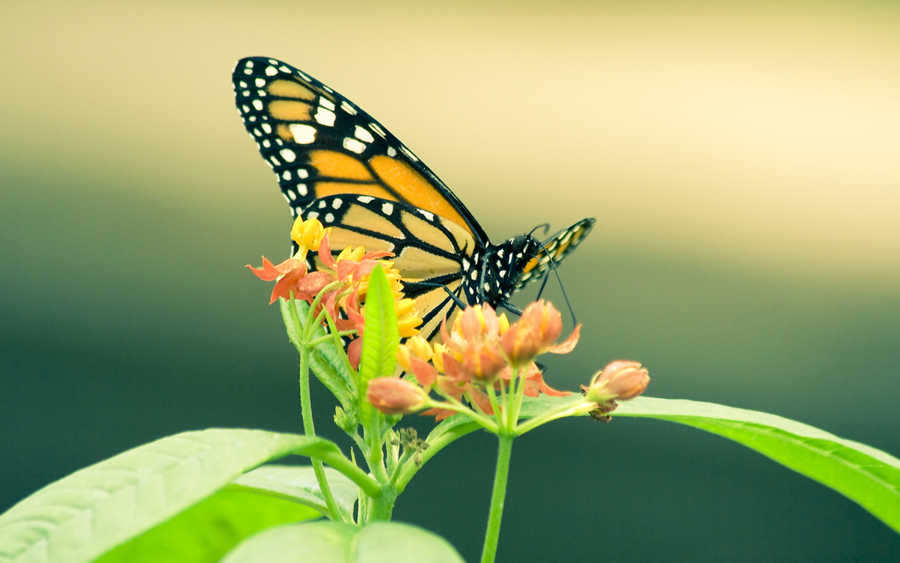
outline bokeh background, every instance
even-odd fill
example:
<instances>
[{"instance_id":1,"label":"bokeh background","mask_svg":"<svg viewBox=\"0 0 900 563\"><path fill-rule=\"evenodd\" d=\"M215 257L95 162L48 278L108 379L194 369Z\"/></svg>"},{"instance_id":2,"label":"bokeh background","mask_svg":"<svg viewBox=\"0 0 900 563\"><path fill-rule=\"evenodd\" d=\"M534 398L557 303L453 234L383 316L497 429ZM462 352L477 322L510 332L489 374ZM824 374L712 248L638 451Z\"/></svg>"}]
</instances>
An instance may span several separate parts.
<instances>
[{"instance_id":1,"label":"bokeh background","mask_svg":"<svg viewBox=\"0 0 900 563\"><path fill-rule=\"evenodd\" d=\"M218 426L300 431L295 352L287 343L277 309L266 305L269 290L242 265L286 256L290 218L276 184L236 116L229 78L235 61L248 54L279 57L331 85L384 123L451 186L497 241L548 221L559 229L587 215L599 219L593 234L561 269L567 293L585 329L577 352L550 362L550 384L573 390L612 358L640 359L652 371L651 396L712 401L779 414L900 455L900 5L893 2L452 2L82 2L5 0L0 6L0 348L0 511L56 478L128 448L175 432ZM500 550L500 561L596 560L637 561L897 561L900 538L852 502L742 447L696 430L656 421L620 419L603 426L582 418L549 425L517 441ZM396 506L395 517L445 535L470 562L480 554L494 460L494 440L475 434L449 448L425 467ZM325 433L333 405L316 386L318 425Z\"/></svg>"}]
</instances>

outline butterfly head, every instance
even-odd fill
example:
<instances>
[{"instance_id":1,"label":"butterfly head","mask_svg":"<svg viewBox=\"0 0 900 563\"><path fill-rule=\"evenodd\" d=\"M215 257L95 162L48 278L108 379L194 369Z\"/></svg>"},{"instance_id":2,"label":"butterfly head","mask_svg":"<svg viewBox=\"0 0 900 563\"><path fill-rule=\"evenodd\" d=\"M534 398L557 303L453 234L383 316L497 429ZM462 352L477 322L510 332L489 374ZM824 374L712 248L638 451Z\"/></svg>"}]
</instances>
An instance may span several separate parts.
<instances>
[{"instance_id":1,"label":"butterfly head","mask_svg":"<svg viewBox=\"0 0 900 563\"><path fill-rule=\"evenodd\" d=\"M527 266L540 249L539 241L528 235L520 235L497 245L489 244L482 252L473 255L473 262L467 269L464 285L465 297L470 304L487 303L496 309L507 303Z\"/></svg>"}]
</instances>

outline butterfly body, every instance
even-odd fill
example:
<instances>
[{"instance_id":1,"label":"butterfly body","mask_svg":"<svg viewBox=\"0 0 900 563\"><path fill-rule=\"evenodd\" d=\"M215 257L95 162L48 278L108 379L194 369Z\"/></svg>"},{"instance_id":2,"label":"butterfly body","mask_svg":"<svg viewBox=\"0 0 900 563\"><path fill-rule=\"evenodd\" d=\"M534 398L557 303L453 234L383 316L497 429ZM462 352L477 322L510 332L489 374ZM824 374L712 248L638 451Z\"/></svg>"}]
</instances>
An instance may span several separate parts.
<instances>
[{"instance_id":1,"label":"butterfly body","mask_svg":"<svg viewBox=\"0 0 900 563\"><path fill-rule=\"evenodd\" d=\"M347 245L364 246L368 250L385 250L395 254L393 261L404 279L406 295L414 298L423 322L422 331L429 338L436 334L441 320L461 302L471 304L486 303L498 308L506 304L514 291L543 275L549 267L573 250L593 226L594 219L585 219L542 242L526 234L493 245L473 215L428 167L386 129L359 107L303 72L273 58L253 57L240 60L232 76L239 113L265 161L273 168L294 217L317 218L327 227L332 227L331 248L337 253Z\"/></svg>"}]
</instances>

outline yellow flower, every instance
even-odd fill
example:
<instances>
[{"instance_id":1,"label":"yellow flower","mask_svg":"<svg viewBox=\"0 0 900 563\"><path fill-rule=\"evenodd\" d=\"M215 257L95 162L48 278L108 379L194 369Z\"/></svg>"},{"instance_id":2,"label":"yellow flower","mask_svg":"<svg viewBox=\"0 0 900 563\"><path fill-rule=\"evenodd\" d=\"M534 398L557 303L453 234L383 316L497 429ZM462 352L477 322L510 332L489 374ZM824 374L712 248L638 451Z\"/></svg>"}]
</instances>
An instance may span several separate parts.
<instances>
[{"instance_id":1,"label":"yellow flower","mask_svg":"<svg viewBox=\"0 0 900 563\"><path fill-rule=\"evenodd\" d=\"M331 232L331 228L325 229L321 223L316 219L303 220L299 215L293 225L291 231L291 238L299 247L296 257L301 260L305 260L308 251L318 251L322 241L323 237Z\"/></svg>"}]
</instances>

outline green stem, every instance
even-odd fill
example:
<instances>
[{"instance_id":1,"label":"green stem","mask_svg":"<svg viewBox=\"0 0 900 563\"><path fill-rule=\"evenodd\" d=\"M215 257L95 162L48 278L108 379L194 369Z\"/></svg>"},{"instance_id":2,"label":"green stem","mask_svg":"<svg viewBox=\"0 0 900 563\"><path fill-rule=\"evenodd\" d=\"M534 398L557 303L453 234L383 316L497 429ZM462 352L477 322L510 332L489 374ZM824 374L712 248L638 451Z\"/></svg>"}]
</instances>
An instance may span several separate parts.
<instances>
[{"instance_id":1,"label":"green stem","mask_svg":"<svg viewBox=\"0 0 900 563\"><path fill-rule=\"evenodd\" d=\"M435 438L428 437L429 447L420 454L420 463L415 463L415 460L408 460L404 462L401 471L394 484L398 491L398 493L402 493L408 483L415 475L421 467L435 455L451 443L464 436L483 428L483 426L477 422L472 421L462 425L454 427Z\"/></svg>"},{"instance_id":2,"label":"green stem","mask_svg":"<svg viewBox=\"0 0 900 563\"><path fill-rule=\"evenodd\" d=\"M486 563L493 563L496 557L498 543L505 498L512 447L515 434L505 432L498 434L499 442L498 456L489 516L481 562Z\"/></svg>"},{"instance_id":3,"label":"green stem","mask_svg":"<svg viewBox=\"0 0 900 563\"><path fill-rule=\"evenodd\" d=\"M302 346L300 356L300 379L301 407L304 432L306 436L315 437L315 432L312 415L309 382L309 362L310 348ZM311 458L311 462L321 491L333 520L344 523L344 517L338 506L328 483L323 464L321 460Z\"/></svg>"},{"instance_id":4,"label":"green stem","mask_svg":"<svg viewBox=\"0 0 900 563\"><path fill-rule=\"evenodd\" d=\"M592 410L596 408L596 403L586 400L567 406L563 406L559 408L530 419L516 427L516 435L519 436L544 424L560 418L575 416L583 416Z\"/></svg>"},{"instance_id":5,"label":"green stem","mask_svg":"<svg viewBox=\"0 0 900 563\"><path fill-rule=\"evenodd\" d=\"M381 494L372 498L372 506L367 518L367 522L383 521L387 522L391 520L392 512L398 493L396 489L392 487L383 487Z\"/></svg>"}]
</instances>

